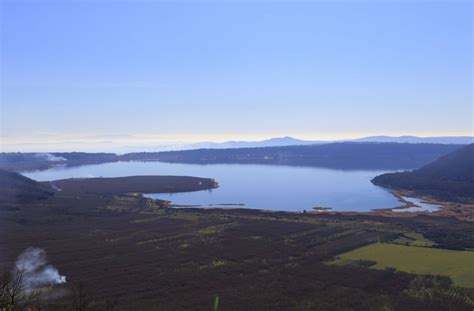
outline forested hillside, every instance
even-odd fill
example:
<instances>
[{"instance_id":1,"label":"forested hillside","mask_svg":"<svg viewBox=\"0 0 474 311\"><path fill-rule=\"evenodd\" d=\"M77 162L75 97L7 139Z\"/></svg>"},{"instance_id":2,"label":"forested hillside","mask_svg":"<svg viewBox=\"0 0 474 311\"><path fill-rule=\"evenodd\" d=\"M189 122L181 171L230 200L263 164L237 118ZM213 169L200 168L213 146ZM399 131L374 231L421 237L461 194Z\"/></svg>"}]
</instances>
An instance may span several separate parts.
<instances>
[{"instance_id":1,"label":"forested hillside","mask_svg":"<svg viewBox=\"0 0 474 311\"><path fill-rule=\"evenodd\" d=\"M470 144L461 149L447 155L417 170L409 172L390 173L381 175L373 179L373 183L380 185L396 188L416 191L421 194L426 194L431 195L440 199L463 201L472 201L474 198L474 144Z\"/></svg>"}]
</instances>

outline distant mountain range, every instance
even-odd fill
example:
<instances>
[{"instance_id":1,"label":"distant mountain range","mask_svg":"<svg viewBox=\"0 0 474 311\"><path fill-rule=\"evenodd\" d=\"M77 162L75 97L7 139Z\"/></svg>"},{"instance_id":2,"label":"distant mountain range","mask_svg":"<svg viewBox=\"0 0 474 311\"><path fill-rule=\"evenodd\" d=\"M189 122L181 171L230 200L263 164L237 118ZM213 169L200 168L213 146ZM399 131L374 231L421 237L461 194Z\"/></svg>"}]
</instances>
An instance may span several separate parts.
<instances>
[{"instance_id":1,"label":"distant mountain range","mask_svg":"<svg viewBox=\"0 0 474 311\"><path fill-rule=\"evenodd\" d=\"M99 151L103 152L121 154L136 152L149 152L172 151L203 149L253 148L264 147L295 146L332 143L337 142L374 142L381 143L385 142L400 143L420 143L443 144L458 144L462 145L474 143L474 137L470 136L417 137L415 136L372 136L355 139L327 140L304 140L286 136L284 137L277 137L259 141L237 141L215 142L175 142L148 144L128 144L111 141L89 142L78 142L74 141L51 143L21 144L0 145L0 150L17 152L17 151L37 153L52 153L78 151L94 153Z\"/></svg>"},{"instance_id":2,"label":"distant mountain range","mask_svg":"<svg viewBox=\"0 0 474 311\"><path fill-rule=\"evenodd\" d=\"M421 143L444 144L469 144L474 143L474 137L470 136L453 136L431 137L404 136L395 137L391 136L371 136L353 140L353 141L358 142L381 142L404 143Z\"/></svg>"},{"instance_id":3,"label":"distant mountain range","mask_svg":"<svg viewBox=\"0 0 474 311\"><path fill-rule=\"evenodd\" d=\"M212 142L188 143L183 143L157 146L155 147L147 147L145 151L149 151L154 148L155 151L191 150L196 149L216 149L239 148L253 148L266 147L289 146L296 146L318 144L325 144L335 142L354 142L405 143L419 143L442 144L469 144L474 142L474 137L464 136L427 137L407 136L401 136L397 137L391 136L372 136L356 139L327 141L319 140L303 140L292 137L286 136L284 137L279 137L258 141L229 141L220 143Z\"/></svg>"},{"instance_id":4,"label":"distant mountain range","mask_svg":"<svg viewBox=\"0 0 474 311\"><path fill-rule=\"evenodd\" d=\"M278 137L260 141L229 141L220 143L210 142L206 142L190 144L185 144L181 147L192 149L199 149L203 148L210 149L216 149L239 148L247 148L270 147L282 146L301 145L305 145L327 143L327 141L318 141L302 140L292 137L287 136L283 137Z\"/></svg>"},{"instance_id":5,"label":"distant mountain range","mask_svg":"<svg viewBox=\"0 0 474 311\"><path fill-rule=\"evenodd\" d=\"M375 184L394 188L414 191L420 194L430 195L443 200L462 201L474 201L474 144L470 144L460 149L446 155L416 170L409 172L388 173L377 176L371 181Z\"/></svg>"}]
</instances>

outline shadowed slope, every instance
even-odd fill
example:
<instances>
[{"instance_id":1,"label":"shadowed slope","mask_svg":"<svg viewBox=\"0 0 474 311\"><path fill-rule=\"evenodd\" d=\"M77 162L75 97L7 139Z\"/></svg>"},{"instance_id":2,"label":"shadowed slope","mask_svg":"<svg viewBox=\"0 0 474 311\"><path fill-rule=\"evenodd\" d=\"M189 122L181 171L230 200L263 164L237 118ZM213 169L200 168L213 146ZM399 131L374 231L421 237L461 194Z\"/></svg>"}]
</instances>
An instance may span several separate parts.
<instances>
[{"instance_id":1,"label":"shadowed slope","mask_svg":"<svg viewBox=\"0 0 474 311\"><path fill-rule=\"evenodd\" d=\"M391 173L385 174L375 177L372 181L374 184L401 189L411 190L423 194L431 195L441 199L463 201L467 200L472 201L474 198L474 144L470 144L461 149L442 157L435 161L417 170L409 172Z\"/></svg>"},{"instance_id":2,"label":"shadowed slope","mask_svg":"<svg viewBox=\"0 0 474 311\"><path fill-rule=\"evenodd\" d=\"M52 190L48 185L44 185L17 173L4 170L0 169L0 202L5 203L14 203L18 201L24 202L39 199L43 199L47 198L53 194Z\"/></svg>"}]
</instances>

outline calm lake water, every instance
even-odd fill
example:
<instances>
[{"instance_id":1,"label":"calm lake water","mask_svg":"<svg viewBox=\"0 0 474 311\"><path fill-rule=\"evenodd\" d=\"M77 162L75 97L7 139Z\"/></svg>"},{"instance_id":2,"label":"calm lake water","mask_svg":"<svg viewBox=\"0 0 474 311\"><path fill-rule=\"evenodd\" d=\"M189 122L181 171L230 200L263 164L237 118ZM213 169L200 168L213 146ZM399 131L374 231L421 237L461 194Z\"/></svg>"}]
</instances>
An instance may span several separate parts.
<instances>
[{"instance_id":1,"label":"calm lake water","mask_svg":"<svg viewBox=\"0 0 474 311\"><path fill-rule=\"evenodd\" d=\"M316 206L329 207L337 211L367 211L377 208L390 208L400 205L396 198L388 191L371 183L371 178L388 171L376 170L347 171L322 168L266 165L232 164L222 164L204 165L151 162L116 162L102 164L81 166L68 168L60 167L43 171L25 172L23 174L35 180L46 181L76 177L113 177L139 175L182 175L213 178L219 182L220 188L207 191L167 194L150 194L151 197L169 200L178 205L227 206L231 204L243 204L243 207L273 210L295 211L310 210Z\"/></svg>"},{"instance_id":2,"label":"calm lake water","mask_svg":"<svg viewBox=\"0 0 474 311\"><path fill-rule=\"evenodd\" d=\"M403 197L405 200L413 203L417 205L416 207L412 207L400 209L394 209L391 211L398 212L433 212L437 211L441 209L441 206L436 205L425 202L421 199L412 197Z\"/></svg>"}]
</instances>

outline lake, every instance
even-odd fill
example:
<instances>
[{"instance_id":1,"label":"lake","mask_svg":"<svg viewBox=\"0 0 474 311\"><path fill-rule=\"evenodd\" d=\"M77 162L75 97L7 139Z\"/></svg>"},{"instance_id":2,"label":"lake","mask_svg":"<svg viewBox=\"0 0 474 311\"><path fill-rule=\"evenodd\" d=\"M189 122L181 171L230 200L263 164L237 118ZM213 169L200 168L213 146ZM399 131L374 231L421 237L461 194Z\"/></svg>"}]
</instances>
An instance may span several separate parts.
<instances>
[{"instance_id":1,"label":"lake","mask_svg":"<svg viewBox=\"0 0 474 311\"><path fill-rule=\"evenodd\" d=\"M441 209L442 207L438 205L429 203L424 201L424 200L419 198L402 196L403 199L409 202L413 203L418 206L416 206L407 208L397 209L392 209L392 211L397 212L429 212L429 213L437 211Z\"/></svg>"},{"instance_id":2,"label":"lake","mask_svg":"<svg viewBox=\"0 0 474 311\"><path fill-rule=\"evenodd\" d=\"M182 193L146 194L151 197L168 200L177 205L193 205L226 207L236 205L243 207L271 210L294 211L310 210L315 206L331 208L336 211L367 211L378 208L390 208L401 205L389 191L372 184L370 180L377 175L387 172L386 170L340 170L311 167L239 164L218 164L206 165L152 162L114 162L110 163L72 167L57 167L42 171L22 172L26 176L39 181L47 181L67 178L92 177L114 177L138 175L182 175L213 178L217 180L221 187L211 190Z\"/></svg>"}]
</instances>

